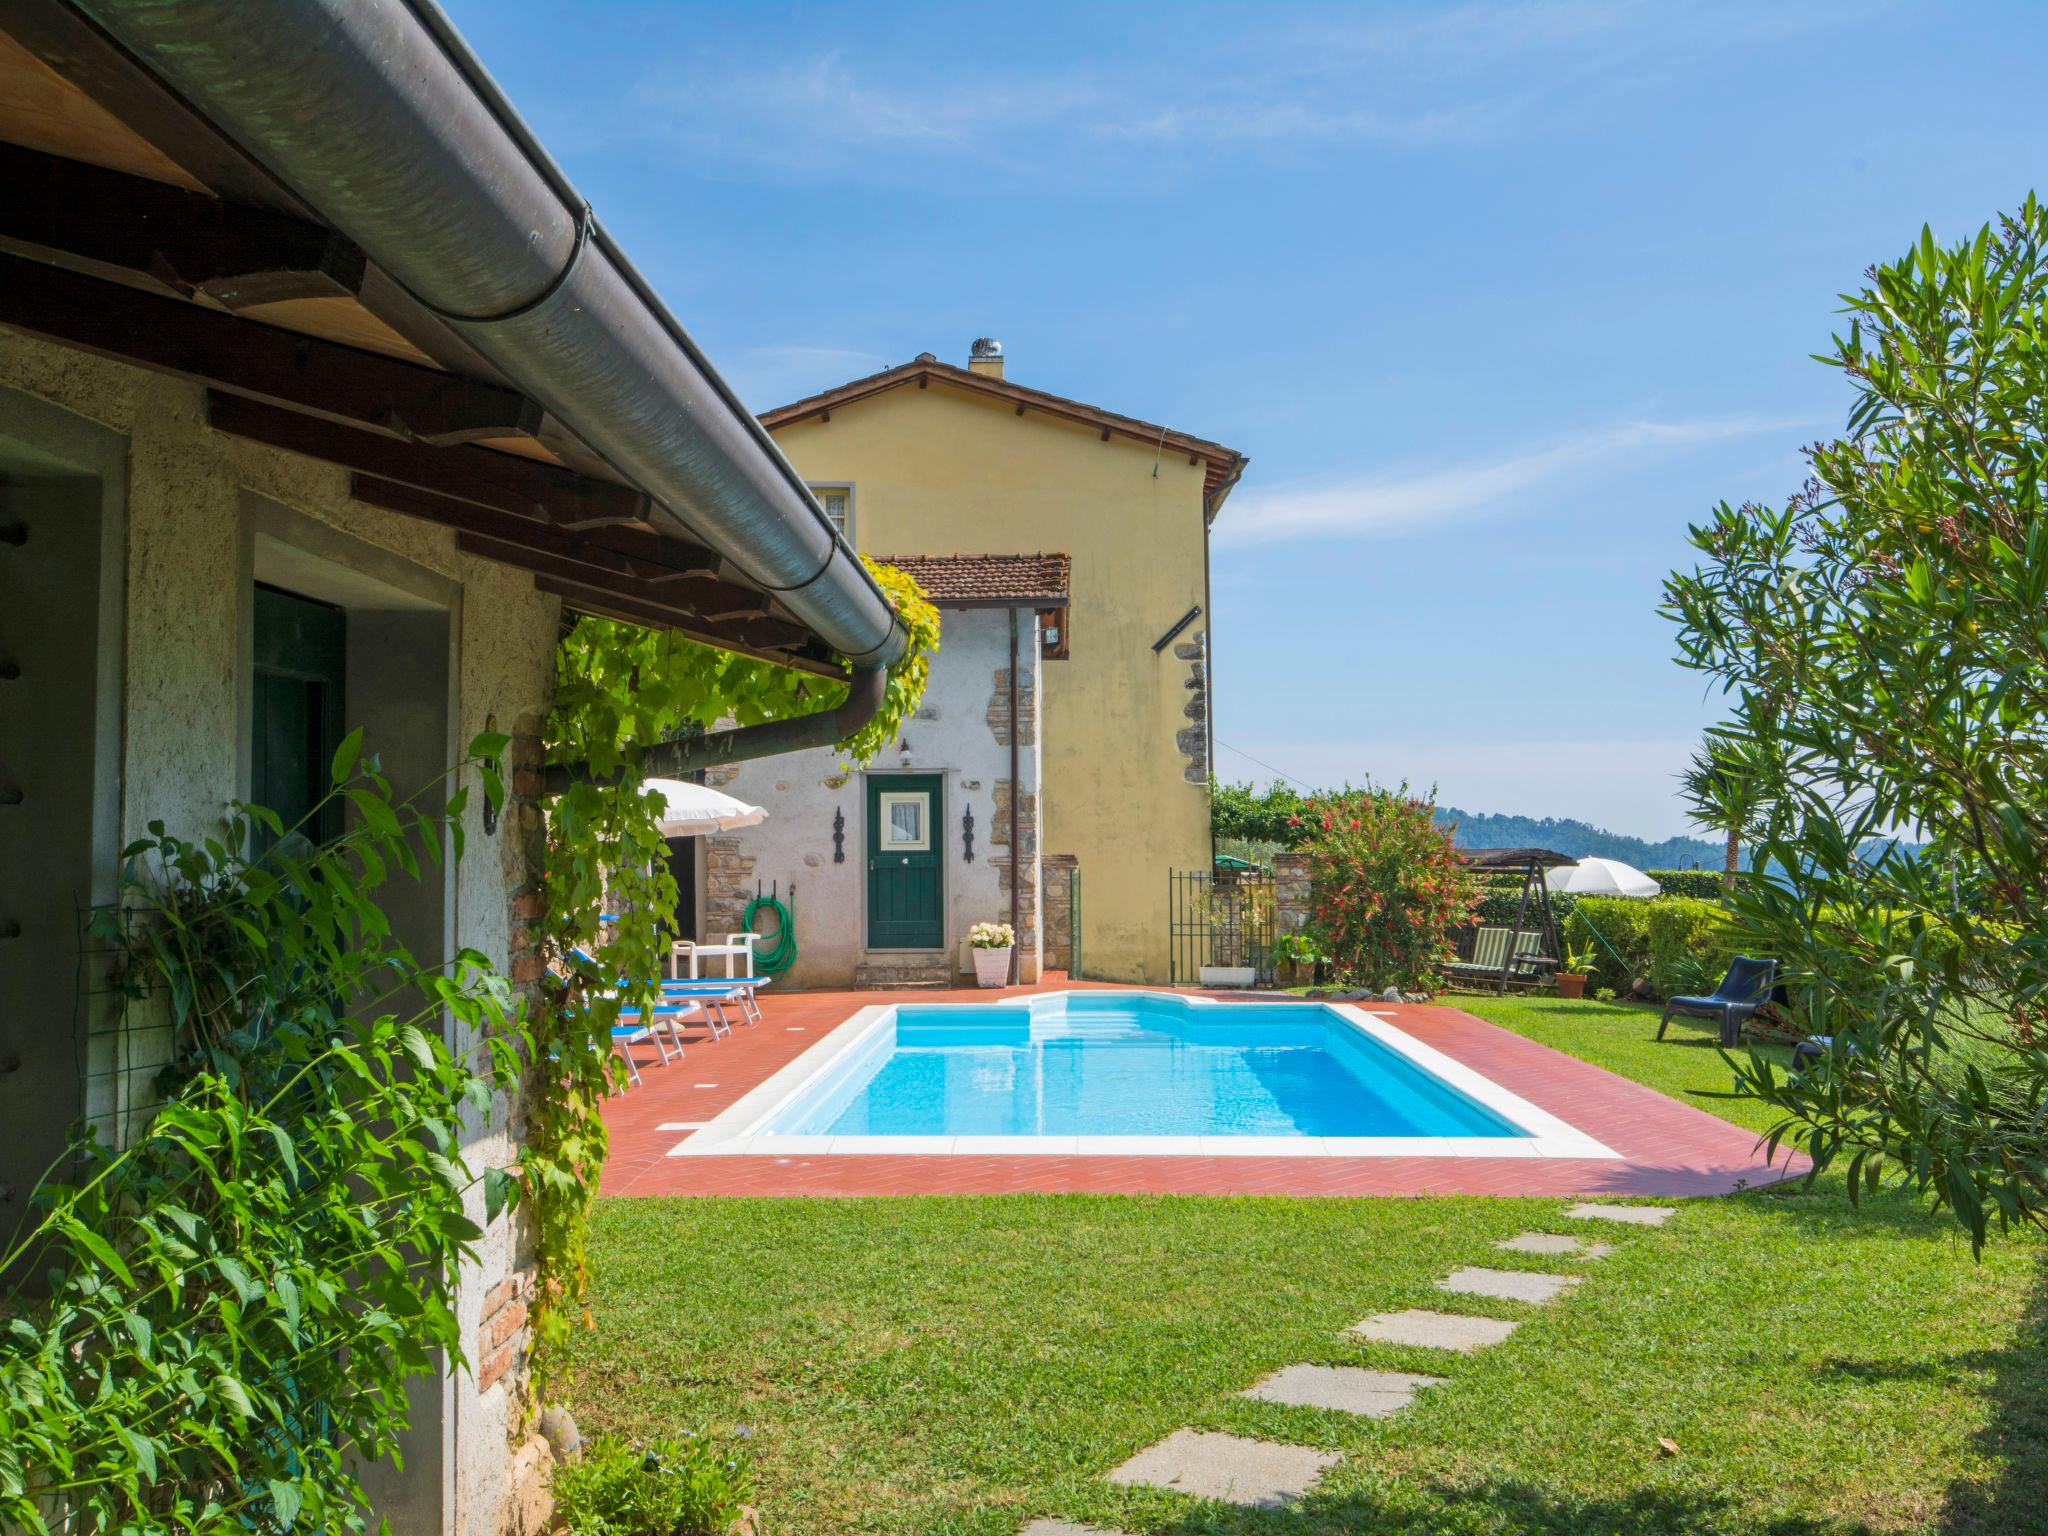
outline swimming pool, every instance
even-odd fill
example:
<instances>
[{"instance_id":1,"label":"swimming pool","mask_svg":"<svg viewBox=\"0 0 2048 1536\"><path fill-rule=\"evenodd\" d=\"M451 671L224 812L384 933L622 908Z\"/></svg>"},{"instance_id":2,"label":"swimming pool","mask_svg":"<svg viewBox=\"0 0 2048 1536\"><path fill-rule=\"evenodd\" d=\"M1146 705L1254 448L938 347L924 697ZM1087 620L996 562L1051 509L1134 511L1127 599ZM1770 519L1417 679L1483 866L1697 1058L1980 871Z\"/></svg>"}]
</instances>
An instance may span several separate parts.
<instances>
[{"instance_id":1,"label":"swimming pool","mask_svg":"<svg viewBox=\"0 0 2048 1536\"><path fill-rule=\"evenodd\" d=\"M1227 1003L1160 992L1074 992L1012 998L987 1004L898 1004L867 1007L673 1150L675 1155L830 1153L1090 1153L1184 1155L1613 1157L1604 1146L1369 1012L1319 1003Z\"/></svg>"}]
</instances>

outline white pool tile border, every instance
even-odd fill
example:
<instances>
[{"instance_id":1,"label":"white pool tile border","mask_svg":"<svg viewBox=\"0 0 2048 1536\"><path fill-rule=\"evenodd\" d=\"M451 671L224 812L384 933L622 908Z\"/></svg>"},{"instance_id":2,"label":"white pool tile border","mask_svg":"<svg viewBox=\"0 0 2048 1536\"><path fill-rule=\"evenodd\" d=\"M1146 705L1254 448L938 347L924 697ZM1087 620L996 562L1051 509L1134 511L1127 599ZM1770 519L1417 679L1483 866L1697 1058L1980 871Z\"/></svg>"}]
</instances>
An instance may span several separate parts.
<instances>
[{"instance_id":1,"label":"white pool tile border","mask_svg":"<svg viewBox=\"0 0 2048 1536\"><path fill-rule=\"evenodd\" d=\"M896 1004L864 1006L669 1152L668 1156L810 1156L833 1155L1320 1157L1347 1158L1404 1157L1620 1159L1620 1154L1463 1064L1390 1024L1384 1017L1345 1003L1316 1004L1529 1134L1522 1137L1212 1137L1183 1136L832 1136L764 1134L756 1131L893 1017ZM991 1006L1022 1006L1063 997L1099 995L1083 991L1017 995L994 1001ZM1230 1006L1221 1000L1170 992L1151 993L1193 1006Z\"/></svg>"}]
</instances>

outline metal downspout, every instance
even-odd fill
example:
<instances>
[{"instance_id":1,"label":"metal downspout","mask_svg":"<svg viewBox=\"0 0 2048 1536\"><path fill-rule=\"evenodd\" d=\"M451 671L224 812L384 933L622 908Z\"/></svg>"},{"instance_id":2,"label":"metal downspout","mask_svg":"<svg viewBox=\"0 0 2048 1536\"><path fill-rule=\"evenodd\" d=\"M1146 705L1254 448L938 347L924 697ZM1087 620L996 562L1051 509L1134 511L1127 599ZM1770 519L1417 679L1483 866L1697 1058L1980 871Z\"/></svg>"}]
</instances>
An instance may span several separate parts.
<instances>
[{"instance_id":1,"label":"metal downspout","mask_svg":"<svg viewBox=\"0 0 2048 1536\"><path fill-rule=\"evenodd\" d=\"M856 666L893 664L907 641L892 607L768 436L604 231L581 196L550 161L432 0L268 0L254 20L245 0L76 0L72 2L526 393L658 504L656 519L717 549L735 569Z\"/></svg>"},{"instance_id":2,"label":"metal downspout","mask_svg":"<svg viewBox=\"0 0 2048 1536\"><path fill-rule=\"evenodd\" d=\"M1021 881L1023 863L1020 835L1020 809L1022 796L1019 747L1019 636L1018 611L1013 605L1009 611L1008 725L1011 795L1008 821L1011 859L1010 923L1013 937L1010 983L1015 985L1021 978Z\"/></svg>"}]
</instances>

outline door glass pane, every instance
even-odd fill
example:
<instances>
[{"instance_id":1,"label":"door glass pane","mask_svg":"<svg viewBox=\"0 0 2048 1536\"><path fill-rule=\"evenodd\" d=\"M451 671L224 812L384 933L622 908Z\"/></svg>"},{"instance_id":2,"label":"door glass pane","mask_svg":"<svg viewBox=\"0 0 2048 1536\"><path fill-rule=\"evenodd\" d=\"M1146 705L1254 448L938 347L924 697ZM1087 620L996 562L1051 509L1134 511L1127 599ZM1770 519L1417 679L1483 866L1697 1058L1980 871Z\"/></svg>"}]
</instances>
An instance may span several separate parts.
<instances>
[{"instance_id":1,"label":"door glass pane","mask_svg":"<svg viewBox=\"0 0 2048 1536\"><path fill-rule=\"evenodd\" d=\"M889 835L892 845L904 846L919 845L924 841L922 830L923 819L921 802L906 798L896 800L890 807Z\"/></svg>"}]
</instances>

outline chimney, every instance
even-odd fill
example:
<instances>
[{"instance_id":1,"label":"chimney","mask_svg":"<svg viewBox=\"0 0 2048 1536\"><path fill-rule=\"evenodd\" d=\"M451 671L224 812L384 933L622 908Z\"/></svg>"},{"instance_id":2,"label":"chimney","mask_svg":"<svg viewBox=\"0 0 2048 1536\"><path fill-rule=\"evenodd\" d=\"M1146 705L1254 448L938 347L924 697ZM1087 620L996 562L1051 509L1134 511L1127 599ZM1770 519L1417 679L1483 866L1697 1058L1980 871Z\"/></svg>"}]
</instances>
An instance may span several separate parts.
<instances>
[{"instance_id":1,"label":"chimney","mask_svg":"<svg viewBox=\"0 0 2048 1536\"><path fill-rule=\"evenodd\" d=\"M999 378L1004 377L1004 357L1002 343L991 337L982 337L974 340L971 345L968 367L971 372Z\"/></svg>"}]
</instances>

